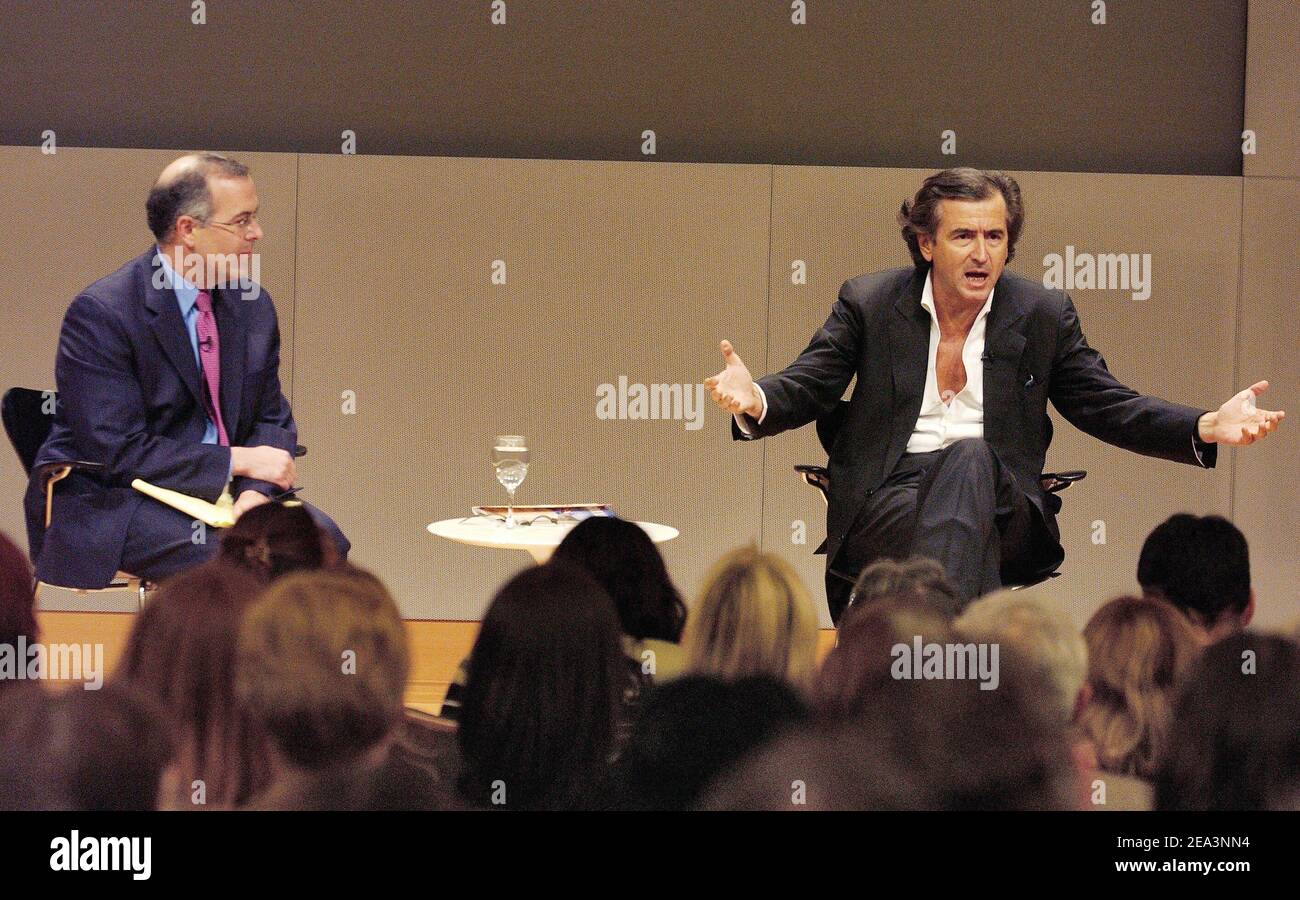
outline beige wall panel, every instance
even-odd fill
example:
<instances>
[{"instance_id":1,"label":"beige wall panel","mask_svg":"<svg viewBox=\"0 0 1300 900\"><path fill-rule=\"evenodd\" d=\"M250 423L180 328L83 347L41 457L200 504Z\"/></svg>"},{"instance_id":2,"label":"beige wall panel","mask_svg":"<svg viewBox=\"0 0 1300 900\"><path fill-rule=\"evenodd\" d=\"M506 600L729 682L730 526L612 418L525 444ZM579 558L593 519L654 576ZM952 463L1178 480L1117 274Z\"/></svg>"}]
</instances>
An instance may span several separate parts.
<instances>
[{"instance_id":1,"label":"beige wall panel","mask_svg":"<svg viewBox=\"0 0 1300 900\"><path fill-rule=\"evenodd\" d=\"M1018 173L1028 214L1012 269L1041 279L1045 254L1067 251L1151 253L1153 276L1151 298L1139 302L1124 290L1072 290L1089 342L1102 351L1113 374L1136 389L1190 405L1215 406L1232 393L1232 364L1239 235L1240 182L1228 178ZM911 263L893 220L901 201L915 192L928 170L778 167L774 174L771 325L766 370L779 369L795 357L826 318L842 280L864 272ZM1081 624L1105 598L1133 588L1137 554L1148 530L1175 511L1228 512L1230 475L1226 457L1217 471L1209 472L1129 454L1082 434L1053 413L1056 434L1047 459L1048 467L1087 469L1090 477L1068 491L1060 520L1067 557L1060 577L1036 589L1058 596ZM786 554L815 589L821 585L824 558L811 555L825 533L823 502L795 478L791 466L825 459L811 427L766 441L764 527L765 545ZM808 262L808 285L791 285L790 265L795 258ZM791 545L792 522L797 519L808 522L807 545ZM1105 545L1092 543L1092 522L1105 522Z\"/></svg>"},{"instance_id":2,"label":"beige wall panel","mask_svg":"<svg viewBox=\"0 0 1300 900\"><path fill-rule=\"evenodd\" d=\"M67 307L79 291L148 248L153 240L145 221L146 194L160 170L180 153L169 151L61 148L46 156L36 147L0 147L0 218L7 263L0 273L4 328L0 328L0 387L23 386L41 388L54 387L54 364L60 326ZM292 338L296 156L289 154L240 153L237 158L251 166L258 190L265 238L259 243L263 282L274 298L280 317L284 355L282 374L287 392L292 374ZM8 447L0 455L0 497L0 528L26 548L21 506L26 479L15 455ZM79 595L69 592L42 592L42 607L54 609L134 609L134 597L121 593Z\"/></svg>"},{"instance_id":3,"label":"beige wall panel","mask_svg":"<svg viewBox=\"0 0 1300 900\"><path fill-rule=\"evenodd\" d=\"M1235 451L1233 518L1249 540L1253 586L1257 594L1256 624L1265 628L1295 628L1300 625L1300 572L1296 544L1300 529L1300 493L1297 489L1296 459L1300 449L1300 372L1297 367L1296 285L1300 283L1300 258L1295 210L1300 206L1300 180L1246 178L1245 183L1242 297L1238 365L1242 386L1267 378L1271 386L1259 403L1265 408L1286 410L1290 417L1266 442Z\"/></svg>"},{"instance_id":4,"label":"beige wall panel","mask_svg":"<svg viewBox=\"0 0 1300 900\"><path fill-rule=\"evenodd\" d=\"M306 155L301 157L296 409L303 439L313 449L301 469L307 497L334 515L355 544L354 558L387 579L407 616L477 619L504 578L530 561L522 552L463 547L428 535L427 522L467 514L472 505L506 499L489 466L489 444L496 433L524 433L533 457L520 502L610 501L624 516L676 525L683 533L663 550L680 588L693 595L707 566L724 547L759 535L761 447L732 448L722 413L706 408L702 428L689 431L682 420L598 420L596 387L603 383L696 383L719 367L716 339L725 332L743 346L758 346L764 335L770 171L767 167ZM491 284L492 262L506 262L507 284ZM342 392L355 391L356 414L342 413Z\"/></svg>"},{"instance_id":5,"label":"beige wall panel","mask_svg":"<svg viewBox=\"0 0 1300 900\"><path fill-rule=\"evenodd\" d=\"M1300 5L1293 0L1249 0L1245 95L1245 129L1255 130L1257 141L1256 154L1243 156L1243 174L1250 176L1269 176L1300 177L1300 68L1296 64L1297 49L1300 45Z\"/></svg>"}]
</instances>

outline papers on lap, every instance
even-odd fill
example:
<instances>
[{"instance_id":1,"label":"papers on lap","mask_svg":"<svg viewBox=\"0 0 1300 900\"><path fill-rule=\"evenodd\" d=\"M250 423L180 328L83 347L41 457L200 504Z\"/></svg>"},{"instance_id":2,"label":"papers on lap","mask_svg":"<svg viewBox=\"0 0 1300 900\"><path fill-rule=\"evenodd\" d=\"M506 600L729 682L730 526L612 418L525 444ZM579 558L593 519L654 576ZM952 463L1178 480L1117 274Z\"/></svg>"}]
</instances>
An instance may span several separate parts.
<instances>
[{"instance_id":1,"label":"papers on lap","mask_svg":"<svg viewBox=\"0 0 1300 900\"><path fill-rule=\"evenodd\" d=\"M213 528L227 528L234 524L233 501L227 488L215 504L207 501L169 489L158 487L140 479L136 479L132 483L133 488Z\"/></svg>"}]
</instances>

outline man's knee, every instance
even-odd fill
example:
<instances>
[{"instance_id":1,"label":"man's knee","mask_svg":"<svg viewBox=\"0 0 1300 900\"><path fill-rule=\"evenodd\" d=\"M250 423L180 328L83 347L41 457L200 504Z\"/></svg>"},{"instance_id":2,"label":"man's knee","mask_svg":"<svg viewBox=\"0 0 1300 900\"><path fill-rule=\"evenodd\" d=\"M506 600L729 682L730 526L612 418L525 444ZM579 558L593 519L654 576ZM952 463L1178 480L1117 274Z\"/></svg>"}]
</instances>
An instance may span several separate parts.
<instances>
[{"instance_id":1,"label":"man's knee","mask_svg":"<svg viewBox=\"0 0 1300 900\"><path fill-rule=\"evenodd\" d=\"M332 542L341 561L346 559L351 547L350 542L332 518L311 504L306 504L309 513L317 524Z\"/></svg>"},{"instance_id":2,"label":"man's knee","mask_svg":"<svg viewBox=\"0 0 1300 900\"><path fill-rule=\"evenodd\" d=\"M992 461L996 458L992 447L987 440L980 438L968 438L954 442L944 451L948 459L979 462Z\"/></svg>"},{"instance_id":3,"label":"man's knee","mask_svg":"<svg viewBox=\"0 0 1300 900\"><path fill-rule=\"evenodd\" d=\"M981 438L970 438L957 441L944 449L924 477L918 491L918 513L924 509L931 509L937 501L954 516L972 506L980 508L996 500L998 473L999 469L996 455L988 442Z\"/></svg>"}]
</instances>

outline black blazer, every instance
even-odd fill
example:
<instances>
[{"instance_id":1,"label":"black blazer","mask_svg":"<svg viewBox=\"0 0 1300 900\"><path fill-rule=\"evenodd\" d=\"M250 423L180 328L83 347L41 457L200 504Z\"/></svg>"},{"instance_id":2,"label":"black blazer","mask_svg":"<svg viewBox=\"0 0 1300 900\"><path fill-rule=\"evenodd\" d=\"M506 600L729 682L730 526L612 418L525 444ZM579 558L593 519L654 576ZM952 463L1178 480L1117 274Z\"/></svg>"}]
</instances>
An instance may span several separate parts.
<instances>
[{"instance_id":1,"label":"black blazer","mask_svg":"<svg viewBox=\"0 0 1300 900\"><path fill-rule=\"evenodd\" d=\"M747 417L748 437L732 422L735 440L763 438L806 424L835 407L855 374L858 381L828 461L831 482L827 518L827 559L831 566L863 502L883 484L903 453L920 413L927 372L931 319L920 302L928 269L917 267L862 275L845 282L827 320L797 359L780 372L758 379L769 404L763 424ZM983 383L984 437L1010 469L1058 541L1059 497L1044 494L1039 483L1053 429L1046 407L1048 400L1075 427L1110 444L1142 454L1212 468L1216 461L1216 446L1198 441L1195 423L1205 411L1138 394L1111 376L1101 355L1087 344L1070 297L1005 270L998 282L986 325Z\"/></svg>"}]
</instances>

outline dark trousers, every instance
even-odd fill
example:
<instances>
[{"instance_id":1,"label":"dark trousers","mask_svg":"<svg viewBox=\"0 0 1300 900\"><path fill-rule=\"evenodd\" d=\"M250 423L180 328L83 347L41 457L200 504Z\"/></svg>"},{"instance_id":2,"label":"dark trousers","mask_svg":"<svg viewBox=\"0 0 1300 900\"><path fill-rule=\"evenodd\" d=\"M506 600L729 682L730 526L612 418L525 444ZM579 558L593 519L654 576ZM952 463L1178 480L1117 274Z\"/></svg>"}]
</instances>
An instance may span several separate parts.
<instances>
[{"instance_id":1,"label":"dark trousers","mask_svg":"<svg viewBox=\"0 0 1300 900\"><path fill-rule=\"evenodd\" d=\"M940 451L903 455L891 475L865 502L826 576L828 606L836 624L849 601L853 584L863 568L881 557L899 560L915 555L931 558L941 563L964 603L1001 587L1005 581L1030 580L1045 563L1049 564L1060 547L1037 510L989 444L982 439L961 440Z\"/></svg>"}]
</instances>

